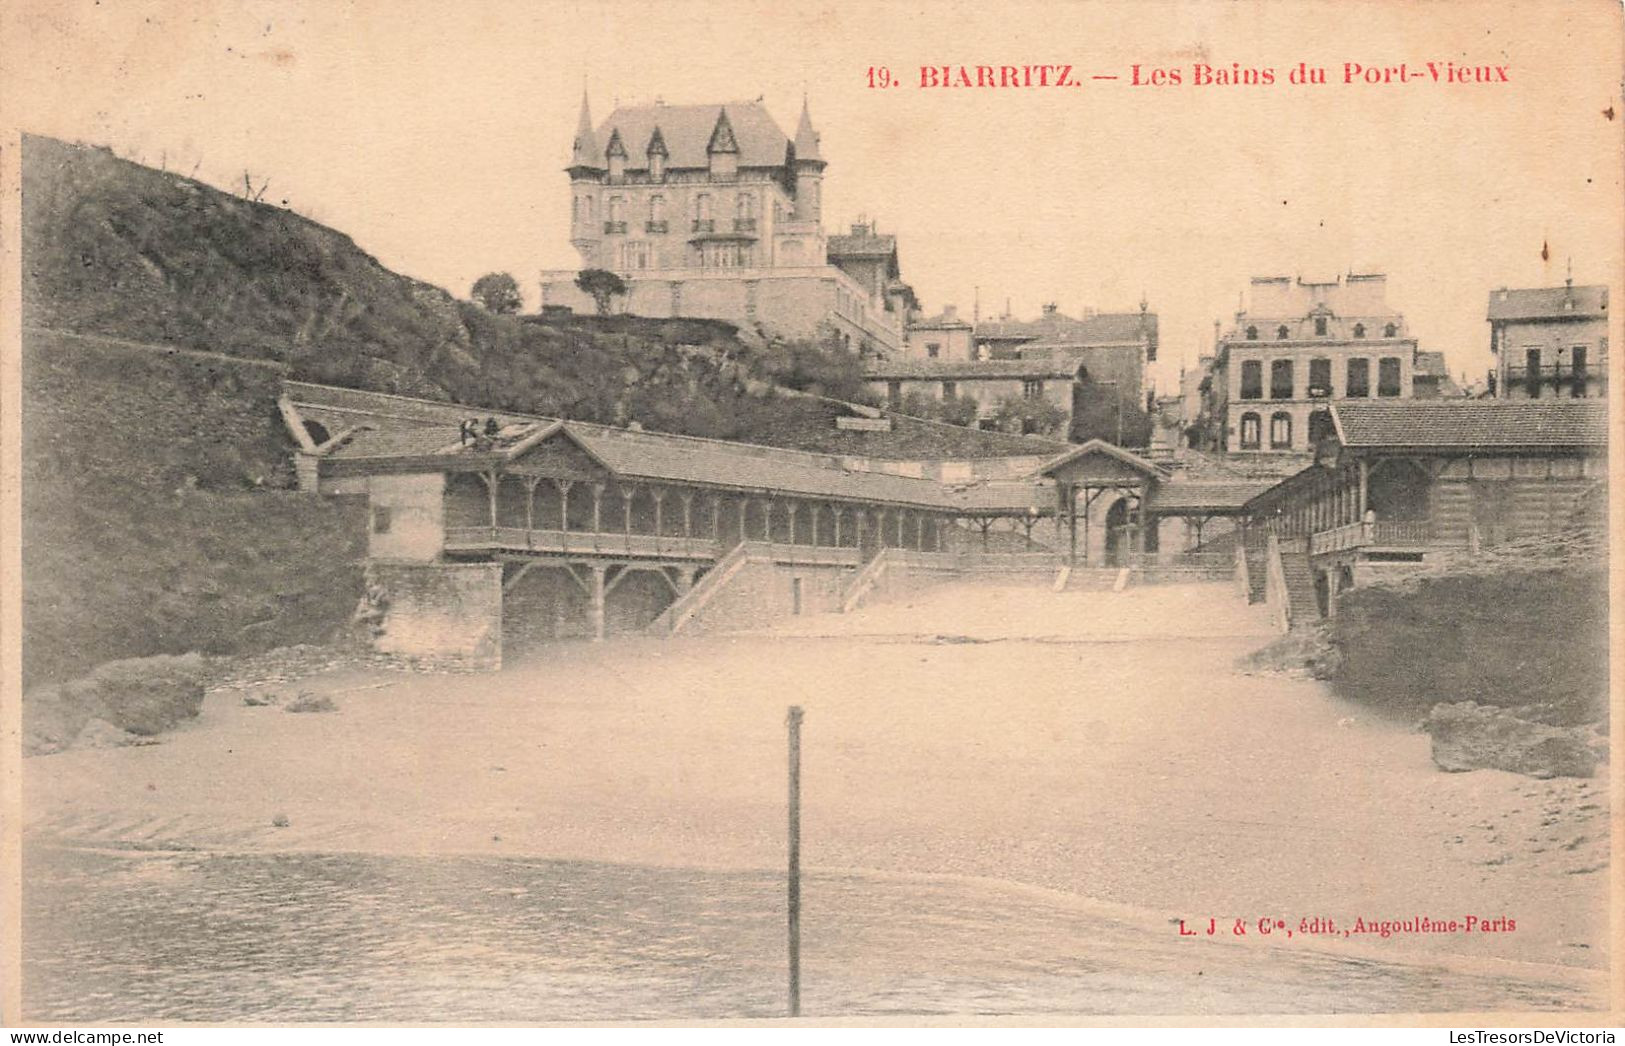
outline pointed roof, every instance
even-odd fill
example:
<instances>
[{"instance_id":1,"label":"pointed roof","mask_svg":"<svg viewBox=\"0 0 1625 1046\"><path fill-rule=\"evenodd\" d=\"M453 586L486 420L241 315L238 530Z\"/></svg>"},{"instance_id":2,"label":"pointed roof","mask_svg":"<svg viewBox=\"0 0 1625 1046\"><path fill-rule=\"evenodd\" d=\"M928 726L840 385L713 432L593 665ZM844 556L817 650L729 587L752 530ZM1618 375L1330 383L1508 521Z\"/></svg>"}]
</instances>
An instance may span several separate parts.
<instances>
[{"instance_id":1,"label":"pointed roof","mask_svg":"<svg viewBox=\"0 0 1625 1046\"><path fill-rule=\"evenodd\" d=\"M708 142L706 150L707 154L731 153L738 154L740 150L731 125L729 121L726 107L720 109L718 118Z\"/></svg>"},{"instance_id":2,"label":"pointed roof","mask_svg":"<svg viewBox=\"0 0 1625 1046\"><path fill-rule=\"evenodd\" d=\"M714 103L702 105L672 105L624 106L616 109L598 129L598 141L607 141L612 132L619 130L624 142L639 145L650 141L657 124L668 153L667 169L705 169L709 164L707 147L720 121L723 105ZM753 101L727 102L727 122L738 151L739 167L782 168L787 164L790 142L763 104ZM628 170L642 169L647 153L629 157Z\"/></svg>"},{"instance_id":3,"label":"pointed roof","mask_svg":"<svg viewBox=\"0 0 1625 1046\"><path fill-rule=\"evenodd\" d=\"M1053 476L1057 471L1086 457L1101 456L1120 462L1131 470L1150 479L1166 479L1168 474L1154 463L1103 439L1095 438L1045 463L1034 476Z\"/></svg>"},{"instance_id":4,"label":"pointed roof","mask_svg":"<svg viewBox=\"0 0 1625 1046\"><path fill-rule=\"evenodd\" d=\"M587 94L583 92L579 119L572 146L571 167L601 167L603 158L599 149L598 140L593 128Z\"/></svg>"},{"instance_id":5,"label":"pointed roof","mask_svg":"<svg viewBox=\"0 0 1625 1046\"><path fill-rule=\"evenodd\" d=\"M804 96L802 109L794 141L797 161L811 161L824 162L821 154L819 136L813 127L806 97Z\"/></svg>"},{"instance_id":6,"label":"pointed roof","mask_svg":"<svg viewBox=\"0 0 1625 1046\"><path fill-rule=\"evenodd\" d=\"M615 129L611 133L605 152L606 157L619 157L624 159L628 155L623 141L620 135L619 129Z\"/></svg>"},{"instance_id":7,"label":"pointed roof","mask_svg":"<svg viewBox=\"0 0 1625 1046\"><path fill-rule=\"evenodd\" d=\"M646 156L658 155L669 158L669 152L658 123L654 128L645 151Z\"/></svg>"}]
</instances>

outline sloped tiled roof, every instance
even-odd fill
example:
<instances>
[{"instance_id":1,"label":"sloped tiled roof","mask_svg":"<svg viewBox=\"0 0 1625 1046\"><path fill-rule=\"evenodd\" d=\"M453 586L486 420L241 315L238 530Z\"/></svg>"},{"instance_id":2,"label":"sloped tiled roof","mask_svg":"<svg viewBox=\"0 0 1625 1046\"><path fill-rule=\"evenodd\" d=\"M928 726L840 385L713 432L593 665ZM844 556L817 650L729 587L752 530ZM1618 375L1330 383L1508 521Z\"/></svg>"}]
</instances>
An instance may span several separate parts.
<instances>
[{"instance_id":1,"label":"sloped tiled roof","mask_svg":"<svg viewBox=\"0 0 1625 1046\"><path fill-rule=\"evenodd\" d=\"M832 259L843 257L887 257L896 252L896 236L892 234L880 234L872 232L858 232L860 233L831 235L827 237L827 255Z\"/></svg>"},{"instance_id":2,"label":"sloped tiled roof","mask_svg":"<svg viewBox=\"0 0 1625 1046\"><path fill-rule=\"evenodd\" d=\"M1044 379L1070 380L1076 377L1081 364L1077 361L1041 359L983 360L914 359L877 360L867 369L866 376L871 380L981 380Z\"/></svg>"},{"instance_id":3,"label":"sloped tiled roof","mask_svg":"<svg viewBox=\"0 0 1625 1046\"><path fill-rule=\"evenodd\" d=\"M617 130L628 153L627 170L646 169L648 147L657 126L668 153L668 169L709 167L708 148L724 108L741 167L783 167L787 161L790 141L761 103L752 101L722 104L629 106L618 107L597 131L598 140L606 143Z\"/></svg>"},{"instance_id":4,"label":"sloped tiled roof","mask_svg":"<svg viewBox=\"0 0 1625 1046\"><path fill-rule=\"evenodd\" d=\"M1082 457L1098 454L1113 458L1150 478L1167 479L1167 472L1156 464L1139 455L1097 437L1048 461L1039 469L1037 474L1046 476Z\"/></svg>"},{"instance_id":5,"label":"sloped tiled roof","mask_svg":"<svg viewBox=\"0 0 1625 1046\"><path fill-rule=\"evenodd\" d=\"M516 450L522 460L527 436L544 435L555 426L618 477L630 480L684 482L732 489L949 510L1000 509L1024 512L1030 504L1045 504L1043 497L1031 491L1032 484L1004 481L951 487L938 481L867 468L845 467L840 456L632 430L518 414L495 413L461 405L296 382L285 382L285 392L302 417L320 421L334 434L357 425L366 426L322 457L364 470L373 462L421 462L435 468L507 458ZM470 417L494 417L504 431L494 452L461 445L458 423Z\"/></svg>"},{"instance_id":6,"label":"sloped tiled roof","mask_svg":"<svg viewBox=\"0 0 1625 1046\"><path fill-rule=\"evenodd\" d=\"M934 481L879 472L849 471L834 466L818 455L789 456L796 452L760 453L752 446L566 423L565 431L618 476L633 479L697 483L712 486L844 499L896 503L930 507L947 507L945 487Z\"/></svg>"},{"instance_id":7,"label":"sloped tiled roof","mask_svg":"<svg viewBox=\"0 0 1625 1046\"><path fill-rule=\"evenodd\" d=\"M1052 345L1100 344L1138 341L1141 335L1142 312L1098 313L1079 319L1056 312L1046 314L1032 321L998 320L979 323L976 327L977 339L1019 340ZM1147 337L1156 340L1157 315L1146 311L1143 315Z\"/></svg>"},{"instance_id":8,"label":"sloped tiled roof","mask_svg":"<svg viewBox=\"0 0 1625 1046\"><path fill-rule=\"evenodd\" d=\"M1412 401L1403 404L1335 402L1331 407L1339 439L1346 448L1378 447L1459 448L1487 447L1607 447L1607 405L1603 400L1556 401Z\"/></svg>"},{"instance_id":9,"label":"sloped tiled roof","mask_svg":"<svg viewBox=\"0 0 1625 1046\"><path fill-rule=\"evenodd\" d=\"M1272 480L1185 480L1176 478L1155 486L1150 492L1147 508L1153 511L1168 513L1185 511L1210 510L1219 513L1238 510L1251 499L1274 485Z\"/></svg>"},{"instance_id":10,"label":"sloped tiled roof","mask_svg":"<svg viewBox=\"0 0 1625 1046\"><path fill-rule=\"evenodd\" d=\"M1609 289L1605 286L1561 286L1544 288L1500 289L1492 291L1489 298L1488 319L1492 321L1549 318L1592 318L1606 316Z\"/></svg>"},{"instance_id":11,"label":"sloped tiled roof","mask_svg":"<svg viewBox=\"0 0 1625 1046\"><path fill-rule=\"evenodd\" d=\"M1436 378L1445 378L1449 376L1443 352L1419 351L1414 354L1413 363L1413 373L1417 376Z\"/></svg>"},{"instance_id":12,"label":"sloped tiled roof","mask_svg":"<svg viewBox=\"0 0 1625 1046\"><path fill-rule=\"evenodd\" d=\"M929 329L971 328L971 323L956 313L951 316L945 311L932 316L916 320L910 325L912 329L920 330Z\"/></svg>"}]
</instances>

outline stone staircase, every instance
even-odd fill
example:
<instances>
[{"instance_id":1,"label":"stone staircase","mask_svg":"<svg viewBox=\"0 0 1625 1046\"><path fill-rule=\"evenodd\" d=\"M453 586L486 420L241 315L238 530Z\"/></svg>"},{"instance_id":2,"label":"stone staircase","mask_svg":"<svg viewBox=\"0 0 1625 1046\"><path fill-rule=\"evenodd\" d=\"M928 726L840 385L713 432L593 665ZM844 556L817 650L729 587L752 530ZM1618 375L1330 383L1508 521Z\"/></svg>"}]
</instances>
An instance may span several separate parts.
<instances>
[{"instance_id":1,"label":"stone staircase","mask_svg":"<svg viewBox=\"0 0 1625 1046\"><path fill-rule=\"evenodd\" d=\"M1064 586L1055 588L1056 591L1112 591L1120 573L1117 568L1075 566L1069 569Z\"/></svg>"},{"instance_id":2,"label":"stone staircase","mask_svg":"<svg viewBox=\"0 0 1625 1046\"><path fill-rule=\"evenodd\" d=\"M719 561L647 627L649 634L668 636L678 634L697 613L718 594L749 560L749 542L741 542Z\"/></svg>"},{"instance_id":3,"label":"stone staircase","mask_svg":"<svg viewBox=\"0 0 1625 1046\"><path fill-rule=\"evenodd\" d=\"M1286 592L1286 614L1289 627L1294 628L1317 621L1320 615L1308 551L1295 543L1283 542L1280 551L1281 572Z\"/></svg>"},{"instance_id":4,"label":"stone staircase","mask_svg":"<svg viewBox=\"0 0 1625 1046\"><path fill-rule=\"evenodd\" d=\"M1248 604L1256 604L1264 602L1266 595L1268 561L1267 540L1263 537L1249 538L1244 547L1247 570L1248 588Z\"/></svg>"}]
</instances>

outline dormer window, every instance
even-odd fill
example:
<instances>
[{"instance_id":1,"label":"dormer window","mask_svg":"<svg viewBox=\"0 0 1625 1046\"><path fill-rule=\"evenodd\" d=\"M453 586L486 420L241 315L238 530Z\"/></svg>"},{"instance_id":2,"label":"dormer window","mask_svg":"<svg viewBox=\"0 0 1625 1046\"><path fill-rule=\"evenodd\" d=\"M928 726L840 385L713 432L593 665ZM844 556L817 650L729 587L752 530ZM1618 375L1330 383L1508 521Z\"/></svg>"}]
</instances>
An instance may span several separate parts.
<instances>
[{"instance_id":1,"label":"dormer window","mask_svg":"<svg viewBox=\"0 0 1625 1046\"><path fill-rule=\"evenodd\" d=\"M664 180L665 170L665 163L668 156L668 152L660 129L657 125L652 133L646 152L650 177L651 181L659 183Z\"/></svg>"},{"instance_id":2,"label":"dormer window","mask_svg":"<svg viewBox=\"0 0 1625 1046\"><path fill-rule=\"evenodd\" d=\"M707 153L711 176L716 179L731 179L736 175L740 150L725 108L719 112L719 116L707 145Z\"/></svg>"},{"instance_id":3,"label":"dormer window","mask_svg":"<svg viewBox=\"0 0 1625 1046\"><path fill-rule=\"evenodd\" d=\"M1384 338L1393 338L1397 336L1397 326L1391 323L1384 326Z\"/></svg>"},{"instance_id":4,"label":"dormer window","mask_svg":"<svg viewBox=\"0 0 1625 1046\"><path fill-rule=\"evenodd\" d=\"M1353 328L1353 337L1356 339L1364 339L1366 336L1366 329L1364 325L1360 323L1356 323Z\"/></svg>"},{"instance_id":5,"label":"dormer window","mask_svg":"<svg viewBox=\"0 0 1625 1046\"><path fill-rule=\"evenodd\" d=\"M627 152L618 128L612 132L610 140L606 148L606 157L608 161L609 176L612 181L621 180L624 176L627 157Z\"/></svg>"},{"instance_id":6,"label":"dormer window","mask_svg":"<svg viewBox=\"0 0 1625 1046\"><path fill-rule=\"evenodd\" d=\"M1259 334L1257 326L1250 326L1246 328L1245 334L1246 340L1253 341L1259 340L1258 339Z\"/></svg>"},{"instance_id":7,"label":"dormer window","mask_svg":"<svg viewBox=\"0 0 1625 1046\"><path fill-rule=\"evenodd\" d=\"M1276 334L1278 340L1287 340L1289 336L1289 329L1285 324L1278 327Z\"/></svg>"},{"instance_id":8,"label":"dormer window","mask_svg":"<svg viewBox=\"0 0 1625 1046\"><path fill-rule=\"evenodd\" d=\"M1316 337L1325 337L1328 333L1328 325L1326 317L1316 317L1314 321L1314 329Z\"/></svg>"}]
</instances>

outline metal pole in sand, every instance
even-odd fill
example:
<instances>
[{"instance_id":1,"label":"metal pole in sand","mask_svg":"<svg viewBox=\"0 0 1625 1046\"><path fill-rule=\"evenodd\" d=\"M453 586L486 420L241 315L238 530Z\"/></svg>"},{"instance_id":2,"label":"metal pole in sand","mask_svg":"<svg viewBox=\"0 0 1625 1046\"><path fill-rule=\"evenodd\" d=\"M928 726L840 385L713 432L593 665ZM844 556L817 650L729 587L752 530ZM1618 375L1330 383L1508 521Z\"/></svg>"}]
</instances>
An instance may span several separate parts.
<instances>
[{"instance_id":1,"label":"metal pole in sand","mask_svg":"<svg viewBox=\"0 0 1625 1046\"><path fill-rule=\"evenodd\" d=\"M800 1012L800 731L803 715L801 706L790 706L787 716L788 738L788 888L787 907L788 929L788 992L789 1016L798 1017Z\"/></svg>"}]
</instances>

